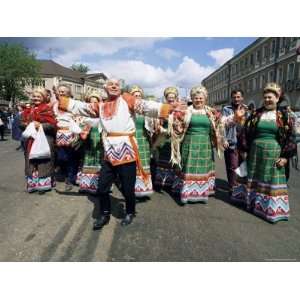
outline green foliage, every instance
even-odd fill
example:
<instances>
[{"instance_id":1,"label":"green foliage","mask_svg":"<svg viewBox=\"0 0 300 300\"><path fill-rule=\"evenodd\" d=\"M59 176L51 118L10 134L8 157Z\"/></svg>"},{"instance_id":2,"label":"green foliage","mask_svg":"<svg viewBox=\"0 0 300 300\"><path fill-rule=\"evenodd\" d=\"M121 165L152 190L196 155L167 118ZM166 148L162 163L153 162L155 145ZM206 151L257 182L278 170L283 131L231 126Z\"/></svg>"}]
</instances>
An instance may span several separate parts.
<instances>
[{"instance_id":1,"label":"green foliage","mask_svg":"<svg viewBox=\"0 0 300 300\"><path fill-rule=\"evenodd\" d=\"M17 98L25 99L24 88L27 85L35 85L39 83L41 79L39 75L40 71L40 63L36 59L35 54L32 53L26 48L21 45L15 44L2 44L0 47L0 97L7 101L12 101L14 105L14 103Z\"/></svg>"},{"instance_id":2,"label":"green foliage","mask_svg":"<svg viewBox=\"0 0 300 300\"><path fill-rule=\"evenodd\" d=\"M86 73L90 70L88 66L83 64L73 64L71 67L72 70L81 72L82 73Z\"/></svg>"}]
</instances>

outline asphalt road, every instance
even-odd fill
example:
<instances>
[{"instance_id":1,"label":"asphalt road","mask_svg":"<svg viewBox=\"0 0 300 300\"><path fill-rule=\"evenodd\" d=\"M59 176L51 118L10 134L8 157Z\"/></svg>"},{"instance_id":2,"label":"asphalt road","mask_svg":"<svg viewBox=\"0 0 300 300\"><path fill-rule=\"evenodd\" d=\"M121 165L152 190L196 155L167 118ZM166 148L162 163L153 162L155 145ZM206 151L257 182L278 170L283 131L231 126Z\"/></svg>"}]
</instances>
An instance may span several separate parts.
<instances>
[{"instance_id":1,"label":"asphalt road","mask_svg":"<svg viewBox=\"0 0 300 300\"><path fill-rule=\"evenodd\" d=\"M216 169L218 190L215 197L211 197L208 204L197 204L180 206L166 193L156 193L148 200L137 204L138 213L133 224L126 228L120 226L120 219L124 205L121 194L115 188L113 194L113 216L109 224L100 232L92 232L93 197L79 194L75 191L63 193L63 183L58 183L57 189L43 195L25 193L23 152L15 150L17 143L13 141L0 142L0 261L195 261L300 261L300 196L300 186L299 173L292 172L289 189L291 216L290 221L270 224L245 211L240 207L227 203L227 193L222 187L226 185L223 161L218 160Z\"/></svg>"}]
</instances>

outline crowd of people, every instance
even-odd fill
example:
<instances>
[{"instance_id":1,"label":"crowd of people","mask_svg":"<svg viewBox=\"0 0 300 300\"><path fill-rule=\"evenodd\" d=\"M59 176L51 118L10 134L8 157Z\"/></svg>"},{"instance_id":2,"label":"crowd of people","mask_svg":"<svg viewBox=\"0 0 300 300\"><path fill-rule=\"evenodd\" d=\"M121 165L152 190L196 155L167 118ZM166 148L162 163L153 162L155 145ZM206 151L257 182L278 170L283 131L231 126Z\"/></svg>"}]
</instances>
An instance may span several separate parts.
<instances>
[{"instance_id":1,"label":"crowd of people","mask_svg":"<svg viewBox=\"0 0 300 300\"><path fill-rule=\"evenodd\" d=\"M37 192L42 194L54 187L57 173L65 175L65 192L71 191L75 185L79 185L79 192L93 193L99 203L100 211L94 222L93 230L100 229L110 222L111 208L110 195L113 182L117 185L126 200L126 213L120 224L129 226L136 214L136 197L149 197L153 192L165 189L177 198L182 205L195 202L208 203L216 188L215 155L224 156L228 181L228 200L244 204L247 210L271 223L275 223L281 220L288 220L290 212L287 185L289 174L290 160L297 155L297 143L296 136L300 129L295 115L289 107L282 105L283 91L277 83L268 83L262 91L263 106L257 109L250 108L244 103L243 90L231 91L231 104L226 106L220 111L208 105L208 92L204 86L195 86L190 90L191 103L181 102L177 87L169 87L164 90L164 102L145 100L143 89L138 86L132 86L130 90L122 93L119 79L108 79L104 87L105 93L92 93L86 96L85 101L74 100L68 86L61 85L51 91L39 88L33 91L30 105L19 109L15 125L23 131L22 144L25 155L25 172L28 192ZM24 135L30 125L37 131L42 127L50 149L50 157L30 158L36 134Z\"/></svg>"}]
</instances>

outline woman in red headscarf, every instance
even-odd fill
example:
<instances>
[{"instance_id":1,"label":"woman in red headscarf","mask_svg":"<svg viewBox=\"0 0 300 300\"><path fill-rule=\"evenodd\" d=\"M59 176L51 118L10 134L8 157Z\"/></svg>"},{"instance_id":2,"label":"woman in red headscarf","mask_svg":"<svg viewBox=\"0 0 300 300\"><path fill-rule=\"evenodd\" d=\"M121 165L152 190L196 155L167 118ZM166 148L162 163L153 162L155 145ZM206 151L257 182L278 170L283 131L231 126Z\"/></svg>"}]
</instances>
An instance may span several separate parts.
<instances>
[{"instance_id":1,"label":"woman in red headscarf","mask_svg":"<svg viewBox=\"0 0 300 300\"><path fill-rule=\"evenodd\" d=\"M32 94L32 106L25 109L22 115L21 126L22 131L33 121L37 131L40 126L42 126L50 148L51 157L46 159L29 159L29 154L34 140L31 136L25 140L25 173L27 181L27 192L33 192L37 191L42 194L51 189L54 184L54 143L56 135L56 120L52 108L46 103L47 99L47 93L42 89L35 89Z\"/></svg>"}]
</instances>

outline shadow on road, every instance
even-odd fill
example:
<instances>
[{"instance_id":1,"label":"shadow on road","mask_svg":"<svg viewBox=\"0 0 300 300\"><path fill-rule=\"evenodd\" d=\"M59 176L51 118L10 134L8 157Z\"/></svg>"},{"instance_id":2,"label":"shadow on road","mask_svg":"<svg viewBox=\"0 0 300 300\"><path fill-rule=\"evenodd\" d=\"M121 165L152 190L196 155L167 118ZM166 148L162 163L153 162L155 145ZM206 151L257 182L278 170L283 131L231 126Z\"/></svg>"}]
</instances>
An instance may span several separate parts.
<instances>
[{"instance_id":1,"label":"shadow on road","mask_svg":"<svg viewBox=\"0 0 300 300\"><path fill-rule=\"evenodd\" d=\"M234 201L230 199L228 188L228 182L222 179L216 178L216 187L215 196L214 194L215 199L220 200L228 204L246 212L249 213L246 209L246 208L245 204Z\"/></svg>"}]
</instances>

